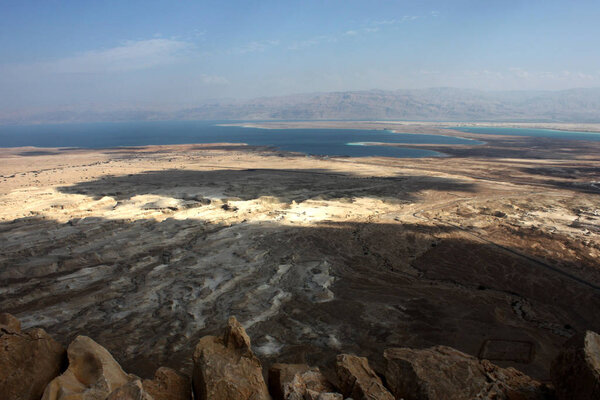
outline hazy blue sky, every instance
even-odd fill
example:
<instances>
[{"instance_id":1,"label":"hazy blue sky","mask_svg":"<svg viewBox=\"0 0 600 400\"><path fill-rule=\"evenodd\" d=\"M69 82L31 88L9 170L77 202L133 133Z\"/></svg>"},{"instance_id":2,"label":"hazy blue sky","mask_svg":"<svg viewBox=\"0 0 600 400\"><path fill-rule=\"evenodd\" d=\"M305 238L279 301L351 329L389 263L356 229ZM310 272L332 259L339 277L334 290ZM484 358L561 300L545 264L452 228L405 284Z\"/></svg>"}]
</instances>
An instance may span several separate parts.
<instances>
[{"instance_id":1,"label":"hazy blue sky","mask_svg":"<svg viewBox=\"0 0 600 400\"><path fill-rule=\"evenodd\" d=\"M488 89L553 89L600 86L600 1L505 0L437 1L332 0L310 1L112 1L0 0L0 111L39 110L74 106L106 108L190 105L211 98L242 98L318 91L416 88L442 86Z\"/></svg>"}]
</instances>

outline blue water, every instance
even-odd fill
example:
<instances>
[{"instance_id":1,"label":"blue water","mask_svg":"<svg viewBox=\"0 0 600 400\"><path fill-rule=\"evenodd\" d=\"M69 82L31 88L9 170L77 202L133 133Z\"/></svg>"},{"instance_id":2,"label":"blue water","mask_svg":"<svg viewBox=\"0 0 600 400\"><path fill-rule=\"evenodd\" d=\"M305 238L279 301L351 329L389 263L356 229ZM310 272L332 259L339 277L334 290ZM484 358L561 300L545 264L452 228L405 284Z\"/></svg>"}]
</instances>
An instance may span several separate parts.
<instances>
[{"instance_id":1,"label":"blue water","mask_svg":"<svg viewBox=\"0 0 600 400\"><path fill-rule=\"evenodd\" d=\"M592 132L562 131L558 130L544 129L518 128L498 127L457 127L450 129L471 133L479 134L502 135L541 137L561 139L580 140L600 141L600 133Z\"/></svg>"},{"instance_id":2,"label":"blue water","mask_svg":"<svg viewBox=\"0 0 600 400\"><path fill-rule=\"evenodd\" d=\"M387 146L365 145L347 145L359 142L405 143L416 144L482 144L477 141L441 135L411 134L399 134L384 130L322 129L265 129L224 126L218 126L215 122L193 121L155 121L151 122L101 123L19 126L0 126L0 147L18 147L22 146L53 147L106 148L111 147L226 142L231 143L246 143L250 145L270 146L283 150L315 155L364 157L369 156L404 157L420 157L441 156L441 153L427 150Z\"/></svg>"}]
</instances>

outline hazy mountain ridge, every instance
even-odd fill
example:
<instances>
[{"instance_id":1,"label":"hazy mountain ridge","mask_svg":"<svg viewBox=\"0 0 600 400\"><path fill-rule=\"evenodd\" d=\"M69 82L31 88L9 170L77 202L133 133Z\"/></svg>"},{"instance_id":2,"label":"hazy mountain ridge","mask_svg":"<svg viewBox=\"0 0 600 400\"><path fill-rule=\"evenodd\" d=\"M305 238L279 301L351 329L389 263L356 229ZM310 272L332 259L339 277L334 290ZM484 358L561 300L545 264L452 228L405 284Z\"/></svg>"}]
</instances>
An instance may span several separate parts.
<instances>
[{"instance_id":1,"label":"hazy mountain ridge","mask_svg":"<svg viewBox=\"0 0 600 400\"><path fill-rule=\"evenodd\" d=\"M250 100L226 101L216 101L177 111L141 110L96 111L92 110L70 111L59 111L26 116L0 116L0 123L67 122L187 119L210 120L408 120L431 121L533 121L556 122L600 122L600 89L573 89L558 91L504 91L496 92L449 88L386 91L379 90L320 93L258 98Z\"/></svg>"}]
</instances>

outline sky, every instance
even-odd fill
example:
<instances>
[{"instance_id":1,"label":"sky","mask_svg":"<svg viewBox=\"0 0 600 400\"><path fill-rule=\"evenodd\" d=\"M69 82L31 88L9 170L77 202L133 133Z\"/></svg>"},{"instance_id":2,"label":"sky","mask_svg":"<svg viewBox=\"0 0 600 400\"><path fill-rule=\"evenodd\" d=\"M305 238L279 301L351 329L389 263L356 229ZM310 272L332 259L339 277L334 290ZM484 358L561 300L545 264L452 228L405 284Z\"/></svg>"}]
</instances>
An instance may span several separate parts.
<instances>
[{"instance_id":1,"label":"sky","mask_svg":"<svg viewBox=\"0 0 600 400\"><path fill-rule=\"evenodd\" d=\"M94 107L99 109L138 108L178 108L210 101L318 92L379 89L388 90L436 87L440 86L489 90L555 90L579 87L600 87L600 1L507 0L421 1L382 0L174 1L0 0L0 113L27 112Z\"/></svg>"}]
</instances>

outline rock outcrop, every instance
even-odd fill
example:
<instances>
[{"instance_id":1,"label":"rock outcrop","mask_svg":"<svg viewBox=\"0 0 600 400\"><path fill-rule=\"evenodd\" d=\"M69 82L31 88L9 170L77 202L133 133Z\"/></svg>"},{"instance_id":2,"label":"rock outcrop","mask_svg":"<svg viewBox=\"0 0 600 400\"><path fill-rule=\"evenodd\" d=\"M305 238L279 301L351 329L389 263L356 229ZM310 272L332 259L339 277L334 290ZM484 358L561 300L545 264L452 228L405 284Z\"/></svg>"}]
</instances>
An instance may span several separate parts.
<instances>
[{"instance_id":1,"label":"rock outcrop","mask_svg":"<svg viewBox=\"0 0 600 400\"><path fill-rule=\"evenodd\" d=\"M138 378L125 384L114 390L105 400L156 400L144 390L142 382Z\"/></svg>"},{"instance_id":2,"label":"rock outcrop","mask_svg":"<svg viewBox=\"0 0 600 400\"><path fill-rule=\"evenodd\" d=\"M208 336L201 338L195 349L193 357L194 364L193 379L194 392L197 400L226 400L231 399L246 400L266 400L270 398L262 373L262 367L260 361L252 352L250 345L250 340L243 328L234 317L230 317L223 337Z\"/></svg>"},{"instance_id":3,"label":"rock outcrop","mask_svg":"<svg viewBox=\"0 0 600 400\"><path fill-rule=\"evenodd\" d=\"M189 378L169 368L161 367L155 373L154 380L143 380L143 389L152 396L154 400L188 400L192 397L191 388L191 383Z\"/></svg>"},{"instance_id":4,"label":"rock outcrop","mask_svg":"<svg viewBox=\"0 0 600 400\"><path fill-rule=\"evenodd\" d=\"M39 400L47 384L60 373L65 360L65 349L42 329L32 329L25 332L21 332L19 320L10 314L2 313L0 317L0 395L1 399L20 400Z\"/></svg>"},{"instance_id":5,"label":"rock outcrop","mask_svg":"<svg viewBox=\"0 0 600 400\"><path fill-rule=\"evenodd\" d=\"M346 354L337 355L336 364L336 370L340 383L340 388L344 396L349 397L355 400L394 400L394 396L385 388L381 380L369 365L367 358Z\"/></svg>"},{"instance_id":6,"label":"rock outcrop","mask_svg":"<svg viewBox=\"0 0 600 400\"><path fill-rule=\"evenodd\" d=\"M338 393L326 392L319 392L308 389L306 392L304 399L307 400L343 400L343 396L342 395Z\"/></svg>"},{"instance_id":7,"label":"rock outcrop","mask_svg":"<svg viewBox=\"0 0 600 400\"><path fill-rule=\"evenodd\" d=\"M312 368L305 364L274 364L269 370L268 378L269 384L269 388L274 400L302 400L307 397L312 398L317 398L322 393L330 393L334 390L332 386L316 366Z\"/></svg>"},{"instance_id":8,"label":"rock outcrop","mask_svg":"<svg viewBox=\"0 0 600 400\"><path fill-rule=\"evenodd\" d=\"M551 366L551 377L559 400L567 400L600 399L600 335L591 331L587 331L582 335L578 335L570 339L554 361Z\"/></svg>"},{"instance_id":9,"label":"rock outcrop","mask_svg":"<svg viewBox=\"0 0 600 400\"><path fill-rule=\"evenodd\" d=\"M0 330L10 331L15 332L21 332L21 323L16 317L11 314L7 313L0 313Z\"/></svg>"},{"instance_id":10,"label":"rock outcrop","mask_svg":"<svg viewBox=\"0 0 600 400\"><path fill-rule=\"evenodd\" d=\"M87 400L106 399L113 391L137 379L134 375L126 374L120 366L106 349L88 337L79 335L69 346L67 351L69 363L68 369L63 374L56 378L49 384L44 392L42 400Z\"/></svg>"},{"instance_id":11,"label":"rock outcrop","mask_svg":"<svg viewBox=\"0 0 600 400\"><path fill-rule=\"evenodd\" d=\"M162 367L157 370L153 379L145 379L126 373L106 349L87 336L79 336L67 347L68 367L62 375L58 375L65 360L65 349L39 328L21 333L19 321L9 314L0 314L0 400L87 400L192 400L270 400L272 395L274 400L394 400L554 400L554 390L513 368L501 368L486 360L480 360L449 347L438 346L427 349L391 348L383 352L386 360L385 384L370 366L366 358L348 354L339 354L334 365L338 378L334 386L318 368L303 364L273 364L269 371L269 389L265 383L261 363L252 351L250 338L236 319L231 317L222 337L208 336L199 340L193 355L194 368L192 379L169 368ZM600 399L600 336L592 331L581 336L573 338L552 364L552 376L559 399Z\"/></svg>"},{"instance_id":12,"label":"rock outcrop","mask_svg":"<svg viewBox=\"0 0 600 400\"><path fill-rule=\"evenodd\" d=\"M388 349L383 353L388 363L385 375L388 386L395 397L407 400L467 400L478 399L511 400L538 400L547 399L549 391L547 387L516 370L512 368L501 368L485 360L480 360L449 347L443 346L438 346L427 349L419 350L404 348L394 348Z\"/></svg>"}]
</instances>

